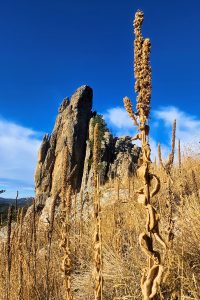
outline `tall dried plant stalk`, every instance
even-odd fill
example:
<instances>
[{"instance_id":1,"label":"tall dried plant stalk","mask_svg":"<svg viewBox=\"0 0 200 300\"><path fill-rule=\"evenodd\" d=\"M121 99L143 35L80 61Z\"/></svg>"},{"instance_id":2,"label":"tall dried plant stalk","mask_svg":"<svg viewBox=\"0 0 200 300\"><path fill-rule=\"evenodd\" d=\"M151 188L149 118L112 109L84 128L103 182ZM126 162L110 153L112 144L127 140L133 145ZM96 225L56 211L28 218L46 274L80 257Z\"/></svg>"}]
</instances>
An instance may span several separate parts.
<instances>
[{"instance_id":1,"label":"tall dried plant stalk","mask_svg":"<svg viewBox=\"0 0 200 300\"><path fill-rule=\"evenodd\" d=\"M46 300L48 300L50 296L49 275L50 268L51 256L51 251L52 241L54 225L55 213L55 211L57 199L58 196L56 194L53 199L51 207L50 214L49 226L47 235L48 245L46 259Z\"/></svg>"},{"instance_id":2,"label":"tall dried plant stalk","mask_svg":"<svg viewBox=\"0 0 200 300\"><path fill-rule=\"evenodd\" d=\"M15 212L17 212L18 208L18 200L19 194L18 190L16 195L15 202Z\"/></svg>"},{"instance_id":3,"label":"tall dried plant stalk","mask_svg":"<svg viewBox=\"0 0 200 300\"><path fill-rule=\"evenodd\" d=\"M159 233L159 218L156 210L151 203L151 198L157 194L160 188L160 183L159 178L155 175L150 173L150 163L151 165L150 155L151 151L149 143L149 131L148 118L150 113L151 91L151 77L150 54L151 43L149 39L144 39L141 33L141 28L144 18L143 12L137 11L135 16L134 25L135 40L134 43L134 61L135 89L137 97L136 113L133 114L137 117L136 123L138 124L138 134L131 140L141 140L142 156L140 160L140 165L137 171L137 175L141 179L143 186L137 191L138 197L138 202L142 204L146 209L147 214L146 219L146 229L139 235L139 242L141 249L146 255L148 259L148 266L143 271L141 282L141 287L144 300L154 299L159 290L163 268L160 255L158 252L153 249L153 237L159 242L162 247L167 248ZM127 106L127 101L124 97L124 102L125 108L130 117L130 110Z\"/></svg>"},{"instance_id":4,"label":"tall dried plant stalk","mask_svg":"<svg viewBox=\"0 0 200 300\"><path fill-rule=\"evenodd\" d=\"M162 145L158 144L158 155L160 164L167 174L168 175L170 176L174 161L175 150L176 134L176 120L174 120L172 130L172 134L171 147L171 151L168 158L168 161L164 165L162 158L161 146Z\"/></svg>"},{"instance_id":5,"label":"tall dried plant stalk","mask_svg":"<svg viewBox=\"0 0 200 300\"><path fill-rule=\"evenodd\" d=\"M66 299L69 300L73 300L73 296L71 286L71 274L72 270L71 251L70 231L71 227L71 211L72 201L71 196L72 190L70 185L68 185L69 158L69 154L68 147L65 147L63 161L63 167L61 195L61 236L60 247L63 251L64 255L62 259L61 271L63 272L63 277L65 285L65 289Z\"/></svg>"},{"instance_id":6,"label":"tall dried plant stalk","mask_svg":"<svg viewBox=\"0 0 200 300\"><path fill-rule=\"evenodd\" d=\"M75 192L74 199L74 225L73 223L74 227L74 253L76 257L77 251L77 192Z\"/></svg>"},{"instance_id":7,"label":"tall dried plant stalk","mask_svg":"<svg viewBox=\"0 0 200 300\"><path fill-rule=\"evenodd\" d=\"M33 199L32 213L32 217L31 240L32 246L31 244L33 256L33 269L34 285L34 289L37 294L37 240L36 223L36 206L35 199ZM31 257L31 251L30 253L30 259Z\"/></svg>"},{"instance_id":8,"label":"tall dried plant stalk","mask_svg":"<svg viewBox=\"0 0 200 300\"><path fill-rule=\"evenodd\" d=\"M19 228L18 235L18 239L17 243L18 247L18 259L19 267L18 265L19 270L18 273L19 273L18 277L19 281L18 296L18 300L23 300L23 251L22 247L23 239L22 233L23 225L23 207L20 211Z\"/></svg>"},{"instance_id":9,"label":"tall dried plant stalk","mask_svg":"<svg viewBox=\"0 0 200 300\"><path fill-rule=\"evenodd\" d=\"M79 224L79 245L81 244L83 232L83 207L84 203L83 198L83 193L81 190L80 195L80 212L79 221L80 219Z\"/></svg>"},{"instance_id":10,"label":"tall dried plant stalk","mask_svg":"<svg viewBox=\"0 0 200 300\"><path fill-rule=\"evenodd\" d=\"M174 160L175 148L176 132L176 120L174 120L172 130L172 136L171 149L171 153L169 155L168 161L166 165L165 164L165 169L168 174L170 173L173 165Z\"/></svg>"},{"instance_id":11,"label":"tall dried plant stalk","mask_svg":"<svg viewBox=\"0 0 200 300\"><path fill-rule=\"evenodd\" d=\"M172 190L172 186L171 186L173 182L172 177L172 171L174 160L175 151L176 133L176 118L173 123L172 131L171 146L171 151L169 155L168 160L166 164L164 164L162 160L161 147L162 146L158 145L158 154L161 166L167 175L168 176L167 187L168 193L167 198L168 218L168 230L167 228L168 234L168 238L167 236L168 244L168 248L171 248L173 243L174 235L173 231L174 229L173 210L173 203L174 195Z\"/></svg>"},{"instance_id":12,"label":"tall dried plant stalk","mask_svg":"<svg viewBox=\"0 0 200 300\"><path fill-rule=\"evenodd\" d=\"M122 256L123 254L123 241L122 236L123 220L123 216L121 212L120 211L120 203L118 202L116 203L114 203L113 211L114 215L114 221L115 235L114 233L115 239L115 248L117 253Z\"/></svg>"},{"instance_id":13,"label":"tall dried plant stalk","mask_svg":"<svg viewBox=\"0 0 200 300\"><path fill-rule=\"evenodd\" d=\"M94 129L94 136L93 141L94 139L93 150L93 167L94 181L94 185L95 189L97 186L98 178L98 167L100 159L100 142L99 125L100 124L96 123Z\"/></svg>"},{"instance_id":14,"label":"tall dried plant stalk","mask_svg":"<svg viewBox=\"0 0 200 300\"><path fill-rule=\"evenodd\" d=\"M12 260L11 243L12 224L13 210L13 206L11 205L8 210L7 227L7 241L6 246L7 264L7 281L6 292L6 296L7 300L11 299L10 298L10 278L11 274Z\"/></svg>"},{"instance_id":15,"label":"tall dried plant stalk","mask_svg":"<svg viewBox=\"0 0 200 300\"><path fill-rule=\"evenodd\" d=\"M182 157L181 154L181 145L180 140L179 138L178 145L178 161L179 171L181 172Z\"/></svg>"},{"instance_id":16,"label":"tall dried plant stalk","mask_svg":"<svg viewBox=\"0 0 200 300\"><path fill-rule=\"evenodd\" d=\"M118 177L116 177L116 183L117 197L117 202L119 202L120 198L120 181Z\"/></svg>"},{"instance_id":17,"label":"tall dried plant stalk","mask_svg":"<svg viewBox=\"0 0 200 300\"><path fill-rule=\"evenodd\" d=\"M136 127L137 126L138 126L137 116L136 115L132 108L132 104L130 99L128 97L124 97L124 105L127 112L129 116L133 121Z\"/></svg>"},{"instance_id":18,"label":"tall dried plant stalk","mask_svg":"<svg viewBox=\"0 0 200 300\"><path fill-rule=\"evenodd\" d=\"M164 164L162 159L161 146L162 145L158 144L158 157L160 166L164 169Z\"/></svg>"},{"instance_id":19,"label":"tall dried plant stalk","mask_svg":"<svg viewBox=\"0 0 200 300\"><path fill-rule=\"evenodd\" d=\"M94 252L95 274L95 288L94 295L95 300L102 300L103 284L103 265L102 244L101 222L101 218L100 214L101 210L100 201L99 188L98 171L98 167L100 160L100 144L99 131L99 127L98 122L95 126L94 131L94 138L93 159L94 181L94 219L95 224L94 243Z\"/></svg>"},{"instance_id":20,"label":"tall dried plant stalk","mask_svg":"<svg viewBox=\"0 0 200 300\"><path fill-rule=\"evenodd\" d=\"M199 189L197 180L194 170L191 170L191 174L193 185L193 189L194 193L199 200Z\"/></svg>"},{"instance_id":21,"label":"tall dried plant stalk","mask_svg":"<svg viewBox=\"0 0 200 300\"><path fill-rule=\"evenodd\" d=\"M62 220L61 227L61 241L60 246L62 249L64 253L64 255L62 259L62 263L61 270L63 272L63 276L65 285L66 299L69 300L73 300L73 296L71 286L71 274L72 270L71 249L70 233L71 225L71 186L69 186L65 197L62 201L62 205L61 220Z\"/></svg>"}]
</instances>

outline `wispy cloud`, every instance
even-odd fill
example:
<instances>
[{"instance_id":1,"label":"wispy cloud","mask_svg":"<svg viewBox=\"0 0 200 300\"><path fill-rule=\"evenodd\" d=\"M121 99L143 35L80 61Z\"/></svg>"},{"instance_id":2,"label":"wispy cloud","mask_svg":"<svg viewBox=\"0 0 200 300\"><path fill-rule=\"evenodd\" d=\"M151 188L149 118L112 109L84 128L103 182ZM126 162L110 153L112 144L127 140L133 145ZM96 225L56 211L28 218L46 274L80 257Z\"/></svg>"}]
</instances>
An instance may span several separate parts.
<instances>
[{"instance_id":1,"label":"wispy cloud","mask_svg":"<svg viewBox=\"0 0 200 300\"><path fill-rule=\"evenodd\" d=\"M150 140L152 151L152 159L157 155L157 144L161 142L163 156L166 157L168 156L170 150L171 130L174 119L176 119L177 123L177 139L180 139L183 146L185 147L190 144L195 150L199 151L199 144L200 120L196 117L185 112L176 107L172 106L166 106L151 112L151 123L155 130L151 131L151 136ZM111 128L114 134L118 136L125 135L133 135L136 131L132 121L128 116L124 108L120 107L115 107L106 111L104 117L106 121ZM162 129L165 128L164 132Z\"/></svg>"},{"instance_id":2,"label":"wispy cloud","mask_svg":"<svg viewBox=\"0 0 200 300\"><path fill-rule=\"evenodd\" d=\"M37 132L33 130L19 125L4 119L0 117L0 156L1 160L0 165L0 180L2 185L8 192L4 194L6 197L10 197L13 192L13 188L19 188L25 192L24 188L28 187L31 188L32 186L32 194L33 192L33 182L34 170L36 165L37 157L37 152L39 148L41 140L41 133ZM30 195L30 189L29 192Z\"/></svg>"},{"instance_id":3,"label":"wispy cloud","mask_svg":"<svg viewBox=\"0 0 200 300\"><path fill-rule=\"evenodd\" d=\"M168 106L170 107L163 107L153 112L154 118L163 122L164 122L164 126L169 129L170 129L175 118L177 122L177 132L176 130L177 139L180 139L182 143L186 145L190 143L198 145L198 143L200 140L200 120L195 116L182 111L176 107L172 106Z\"/></svg>"},{"instance_id":4,"label":"wispy cloud","mask_svg":"<svg viewBox=\"0 0 200 300\"><path fill-rule=\"evenodd\" d=\"M115 108L108 109L104 115L104 118L110 129L111 127L111 129L116 136L121 136L128 135L126 136L133 135L136 131L136 130L133 124L133 121L128 117L127 113L124 108L120 107L113 107Z\"/></svg>"}]
</instances>

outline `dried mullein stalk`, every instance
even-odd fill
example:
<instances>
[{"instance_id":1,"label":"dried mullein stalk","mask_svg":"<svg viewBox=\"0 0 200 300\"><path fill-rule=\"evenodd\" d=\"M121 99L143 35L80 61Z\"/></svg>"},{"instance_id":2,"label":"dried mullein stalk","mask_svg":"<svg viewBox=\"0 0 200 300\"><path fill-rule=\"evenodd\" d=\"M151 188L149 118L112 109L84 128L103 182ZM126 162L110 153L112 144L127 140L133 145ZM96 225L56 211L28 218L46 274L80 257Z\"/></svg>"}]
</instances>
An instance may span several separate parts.
<instances>
[{"instance_id":1,"label":"dried mullein stalk","mask_svg":"<svg viewBox=\"0 0 200 300\"><path fill-rule=\"evenodd\" d=\"M62 259L62 263L61 270L63 273L63 277L65 285L66 297L67 300L72 300L73 298L71 286L71 274L72 270L71 251L70 235L71 223L71 186L69 186L65 197L62 201L61 214L61 239L60 246L63 251L64 255Z\"/></svg>"},{"instance_id":2,"label":"dried mullein stalk","mask_svg":"<svg viewBox=\"0 0 200 300\"><path fill-rule=\"evenodd\" d=\"M61 223L61 236L60 247L62 250L64 254L62 260L61 270L63 274L63 277L65 285L65 289L66 299L69 300L73 300L73 296L71 286L71 274L72 270L71 251L71 243L70 239L71 227L71 211L72 201L71 196L72 190L70 185L68 185L68 180L69 174L68 176L69 171L68 158L69 154L67 146L64 151L63 168L62 180L61 197L61 219L60 217Z\"/></svg>"},{"instance_id":3,"label":"dried mullein stalk","mask_svg":"<svg viewBox=\"0 0 200 300\"><path fill-rule=\"evenodd\" d=\"M197 179L195 173L195 171L193 170L191 170L191 174L193 186L194 195L195 194L198 199L199 197L199 189Z\"/></svg>"},{"instance_id":4,"label":"dried mullein stalk","mask_svg":"<svg viewBox=\"0 0 200 300\"><path fill-rule=\"evenodd\" d=\"M136 126L138 126L137 117L135 113L132 108L132 104L130 99L128 97L124 97L123 102L124 100L124 106L129 116L133 121Z\"/></svg>"},{"instance_id":5,"label":"dried mullein stalk","mask_svg":"<svg viewBox=\"0 0 200 300\"><path fill-rule=\"evenodd\" d=\"M7 227L7 241L6 245L7 267L7 278L6 291L7 299L10 299L10 280L11 272L12 260L11 243L12 224L13 210L13 206L11 205L8 210Z\"/></svg>"},{"instance_id":6,"label":"dried mullein stalk","mask_svg":"<svg viewBox=\"0 0 200 300\"><path fill-rule=\"evenodd\" d=\"M160 143L158 146L158 155L160 163L160 164L165 171L167 175L169 175L171 178L171 171L173 166L175 151L176 132L176 121L175 119L173 123L172 134L171 151L169 155L168 160L166 164L163 163L161 149Z\"/></svg>"},{"instance_id":7,"label":"dried mullein stalk","mask_svg":"<svg viewBox=\"0 0 200 300\"><path fill-rule=\"evenodd\" d=\"M178 161L179 171L181 172L182 157L181 156L181 144L179 139L178 144Z\"/></svg>"},{"instance_id":8,"label":"dried mullein stalk","mask_svg":"<svg viewBox=\"0 0 200 300\"><path fill-rule=\"evenodd\" d=\"M99 131L99 127L98 122L95 126L94 131L94 147L93 152L94 184L94 220L95 224L94 243L94 247L95 279L95 290L94 292L95 300L102 300L103 284L103 273L102 275L103 267L102 246L101 220L100 211L101 211L100 200L99 189L98 170L98 166L100 159L100 146Z\"/></svg>"},{"instance_id":9,"label":"dried mullein stalk","mask_svg":"<svg viewBox=\"0 0 200 300\"><path fill-rule=\"evenodd\" d=\"M53 199L50 211L50 217L48 230L47 237L48 246L47 247L46 264L46 299L49 299L50 294L49 277L50 266L51 258L51 251L52 241L54 225L55 213L57 198L57 194Z\"/></svg>"},{"instance_id":10,"label":"dried mullein stalk","mask_svg":"<svg viewBox=\"0 0 200 300\"><path fill-rule=\"evenodd\" d=\"M150 110L151 90L151 69L149 61L150 49L151 45L149 39L144 39L141 33L141 26L143 22L144 18L144 12L138 11L135 16L134 25L135 40L134 43L134 73L136 82L135 83L135 90L137 94L138 92L137 99L137 104L136 108L137 108L138 116L143 109L143 117L148 118Z\"/></svg>"},{"instance_id":11,"label":"dried mullein stalk","mask_svg":"<svg viewBox=\"0 0 200 300\"><path fill-rule=\"evenodd\" d=\"M35 199L33 199L32 214L32 218L31 231L31 244L33 256L33 268L34 286L34 290L36 290L37 284L37 238L36 221L36 206ZM31 257L31 252L30 255Z\"/></svg>"},{"instance_id":12,"label":"dried mullein stalk","mask_svg":"<svg viewBox=\"0 0 200 300\"><path fill-rule=\"evenodd\" d=\"M16 195L15 202L15 212L17 212L18 208L18 198L19 194L18 190Z\"/></svg>"},{"instance_id":13,"label":"dried mullein stalk","mask_svg":"<svg viewBox=\"0 0 200 300\"><path fill-rule=\"evenodd\" d=\"M145 230L139 235L139 243L142 251L144 252L148 259L148 266L144 269L141 282L141 286L143 297L146 300L153 299L158 292L160 286L163 269L160 254L154 250L154 242L153 237L157 240L162 247L166 249L165 243L161 237L159 231L159 218L156 210L151 203L151 198L157 194L160 188L160 182L158 177L154 174L150 174L150 163L151 165L150 155L151 151L149 143L149 131L148 118L150 113L151 91L151 77L150 54L151 43L149 39L144 39L141 33L141 28L144 18L143 12L139 11L135 14L134 27L135 38L134 45L134 73L136 82L135 83L135 90L137 94L137 103L136 108L137 112L133 115L137 115L138 133L132 140L141 140L142 156L140 160L140 165L137 171L137 174L143 184L143 186L137 191L138 197L138 202L142 204L146 209L146 215L147 221ZM130 109L126 109L131 118ZM133 108L129 103L129 107Z\"/></svg>"},{"instance_id":14,"label":"dried mullein stalk","mask_svg":"<svg viewBox=\"0 0 200 300\"><path fill-rule=\"evenodd\" d=\"M164 164L163 163L161 150L161 146L162 145L158 144L158 155L160 167L161 165L164 170Z\"/></svg>"},{"instance_id":15,"label":"dried mullein stalk","mask_svg":"<svg viewBox=\"0 0 200 300\"><path fill-rule=\"evenodd\" d=\"M17 246L18 244L18 254L19 272L19 276L18 274L19 281L18 296L18 300L22 300L23 298L23 253L22 244L23 240L22 236L23 222L23 207L20 212L19 226L18 237Z\"/></svg>"},{"instance_id":16,"label":"dried mullein stalk","mask_svg":"<svg viewBox=\"0 0 200 300\"><path fill-rule=\"evenodd\" d=\"M165 171L166 169L167 174L170 174L173 164L174 160L175 148L176 132L176 121L175 119L173 123L172 134L172 138L171 149L171 153L169 155L168 161L165 166Z\"/></svg>"},{"instance_id":17,"label":"dried mullein stalk","mask_svg":"<svg viewBox=\"0 0 200 300\"><path fill-rule=\"evenodd\" d=\"M161 147L162 146L158 145L158 153L160 164L163 169L167 175L168 179L167 184L167 189L168 193L167 194L166 205L168 209L168 225L167 232L168 238L167 236L168 244L168 248L171 248L172 246L174 235L173 231L174 229L173 210L174 195L172 189L172 182L173 184L172 175L172 170L174 159L175 152L176 132L176 120L174 120L172 130L171 147L171 151L169 155L167 163L164 164L162 160Z\"/></svg>"},{"instance_id":18,"label":"dried mullein stalk","mask_svg":"<svg viewBox=\"0 0 200 300\"><path fill-rule=\"evenodd\" d=\"M72 190L70 185L67 192L66 203L66 212L67 234L67 239L65 256L63 260L63 266L65 270L65 278L66 286L67 298L68 300L72 300L73 298L71 286L71 278L72 268L71 249L70 231L71 227L71 194Z\"/></svg>"},{"instance_id":19,"label":"dried mullein stalk","mask_svg":"<svg viewBox=\"0 0 200 300\"><path fill-rule=\"evenodd\" d=\"M97 122L94 128L94 136L93 153L93 164L94 184L95 188L97 185L98 168L99 163L100 153L100 138L99 129L99 125Z\"/></svg>"},{"instance_id":20,"label":"dried mullein stalk","mask_svg":"<svg viewBox=\"0 0 200 300\"><path fill-rule=\"evenodd\" d=\"M77 230L78 229L77 226L77 192L75 192L74 199L74 203L73 207L74 211L74 216L73 229L74 233L73 231L74 235L74 253L76 257L77 254L77 242L78 244L77 233L78 233Z\"/></svg>"}]
</instances>

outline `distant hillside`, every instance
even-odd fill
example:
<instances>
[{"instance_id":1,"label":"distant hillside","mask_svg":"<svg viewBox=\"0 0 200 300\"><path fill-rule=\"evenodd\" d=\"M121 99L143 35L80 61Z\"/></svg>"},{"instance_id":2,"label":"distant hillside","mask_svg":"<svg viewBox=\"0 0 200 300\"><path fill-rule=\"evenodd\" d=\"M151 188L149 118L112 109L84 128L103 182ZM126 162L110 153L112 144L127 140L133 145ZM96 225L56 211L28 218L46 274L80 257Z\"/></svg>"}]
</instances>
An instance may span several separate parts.
<instances>
[{"instance_id":1,"label":"distant hillside","mask_svg":"<svg viewBox=\"0 0 200 300\"><path fill-rule=\"evenodd\" d=\"M15 199L7 198L0 197L0 214L2 214L4 220L7 216L7 211L10 205L15 205L16 200ZM32 197L28 197L26 198L19 198L17 201L18 208L21 207L25 207L26 210L30 205L31 205L34 198Z\"/></svg>"},{"instance_id":2,"label":"distant hillside","mask_svg":"<svg viewBox=\"0 0 200 300\"><path fill-rule=\"evenodd\" d=\"M17 200L18 206L22 207L23 206L30 205L32 202L34 198L32 197L29 197L25 198L20 198ZM16 200L11 198L6 198L0 197L0 208L2 204L3 205L8 205L8 206L12 204L16 205L15 204Z\"/></svg>"}]
</instances>

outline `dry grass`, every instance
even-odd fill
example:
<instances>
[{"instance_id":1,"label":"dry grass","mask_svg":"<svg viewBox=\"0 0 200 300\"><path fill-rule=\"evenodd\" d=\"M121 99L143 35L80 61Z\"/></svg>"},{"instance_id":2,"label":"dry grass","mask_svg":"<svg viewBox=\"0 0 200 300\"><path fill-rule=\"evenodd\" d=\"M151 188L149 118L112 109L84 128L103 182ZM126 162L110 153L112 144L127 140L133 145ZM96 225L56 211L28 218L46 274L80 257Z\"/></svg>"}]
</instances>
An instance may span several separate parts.
<instances>
[{"instance_id":1,"label":"dry grass","mask_svg":"<svg viewBox=\"0 0 200 300\"><path fill-rule=\"evenodd\" d=\"M145 264L145 256L141 253L138 241L138 237L145 224L144 216L145 210L137 201L136 189L141 185L139 177L116 179L100 187L100 196L102 205L101 212L101 223L103 258L103 276L104 280L103 299L141 299L140 280L142 269ZM29 215L23 221L21 215L18 223L14 223L11 231L10 222L10 212L8 222L10 238L1 243L0 282L0 299L32 299L65 299L66 292L63 280L61 268L63 257L60 247L60 231L59 216L61 210L58 205L51 235L51 251L48 274L48 294L47 289L46 270L49 246L48 231L38 227L39 214L34 216L33 210L29 210ZM165 274L160 293L164 299L199 299L200 291L200 221L199 217L200 205L199 193L200 175L200 158L191 156L182 158L180 175L179 165L173 167L171 173L173 181L172 190L172 201L173 239L173 243L165 254L157 242L157 247L165 256L164 262ZM71 288L74 299L94 299L94 289L95 283L93 275L94 264L93 245L94 225L92 196L81 209L81 198L79 193L76 197L72 196L72 211L70 232L72 269L71 274ZM168 237L168 218L167 207L168 180L167 175L163 168L153 164L152 168L154 173L160 177L163 183L160 191L155 197L155 204L160 215L160 230L166 242ZM76 204L76 214L73 214Z\"/></svg>"}]
</instances>

